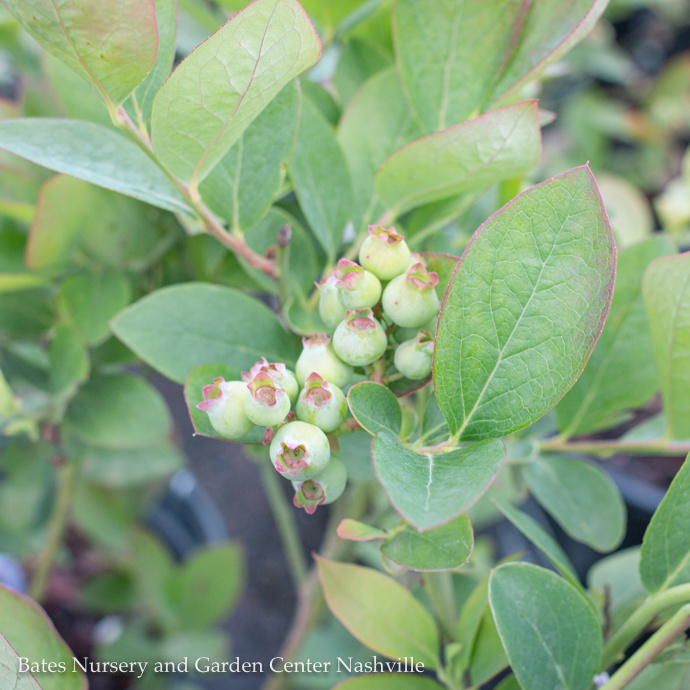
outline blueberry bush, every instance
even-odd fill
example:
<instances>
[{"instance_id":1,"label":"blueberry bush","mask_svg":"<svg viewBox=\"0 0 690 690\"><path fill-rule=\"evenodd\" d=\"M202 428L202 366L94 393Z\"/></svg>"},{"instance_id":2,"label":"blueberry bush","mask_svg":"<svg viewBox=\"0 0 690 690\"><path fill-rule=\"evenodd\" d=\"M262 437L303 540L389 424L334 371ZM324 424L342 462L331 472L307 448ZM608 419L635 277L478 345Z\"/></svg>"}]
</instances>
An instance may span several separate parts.
<instances>
[{"instance_id":1,"label":"blueberry bush","mask_svg":"<svg viewBox=\"0 0 690 690\"><path fill-rule=\"evenodd\" d=\"M0 487L1 549L22 559L30 574L29 596L0 587L0 674L12 688L85 688L84 674L20 667L20 658L66 660L71 654L40 607L58 565L85 551L96 563L78 596L81 606L99 615L124 612L124 628L99 637L95 653L104 661L178 662L185 657L228 658L228 638L218 627L242 588L242 549L233 542L209 545L179 563L140 521L166 479L183 464L167 407L145 372L154 371L181 385L196 434L245 445L247 462L257 462L283 541L299 606L280 658L287 663L320 656L333 660L355 645L348 669L322 675L277 673L266 680L266 690L285 688L569 690L684 687L690 677L690 658L684 632L690 625L690 469L682 465L647 528L642 546L604 556L583 581L561 544L521 506L530 494L568 538L602 553L616 552L626 532L626 504L602 462L615 455L684 456L690 449L690 258L683 249L688 159L656 202L663 231L638 230L640 193L611 175L603 150L592 149L592 122L569 117L568 140L593 151L591 167L575 145L558 150L548 138L555 115L538 101L568 52L575 66L596 42L607 0L486 0L480 3L457 0L304 0L179 0L3 0L4 59L19 79L0 103L0 420L3 478ZM511 525L543 555L542 565L494 550L484 530L499 520ZM329 512L324 545L311 562L299 541L294 512ZM175 682L151 666L134 687L161 689ZM584 73L620 63L602 60L579 65ZM604 200L591 169L605 171ZM605 206L617 209L613 231Z\"/></svg>"}]
</instances>

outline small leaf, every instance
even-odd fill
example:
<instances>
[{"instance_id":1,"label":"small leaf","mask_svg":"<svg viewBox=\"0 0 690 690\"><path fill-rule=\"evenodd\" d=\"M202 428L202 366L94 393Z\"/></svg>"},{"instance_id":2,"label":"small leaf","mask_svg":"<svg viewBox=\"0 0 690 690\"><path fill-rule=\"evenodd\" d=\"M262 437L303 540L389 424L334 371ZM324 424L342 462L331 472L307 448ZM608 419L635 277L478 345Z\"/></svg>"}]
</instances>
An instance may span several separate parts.
<instances>
[{"instance_id":1,"label":"small leaf","mask_svg":"<svg viewBox=\"0 0 690 690\"><path fill-rule=\"evenodd\" d=\"M554 573L526 563L512 563L501 566L492 572L489 582L489 600L499 634L513 670L523 690L543 690L547 688L559 688L563 690L586 690L590 685L599 665L602 652L602 635L599 620L585 597L569 583Z\"/></svg>"},{"instance_id":2,"label":"small leaf","mask_svg":"<svg viewBox=\"0 0 690 690\"><path fill-rule=\"evenodd\" d=\"M690 463L687 458L672 482L664 498L654 514L645 532L640 559L640 574L643 585L651 593L662 591L676 585L690 582L690 532L687 528L690 520Z\"/></svg>"},{"instance_id":3,"label":"small leaf","mask_svg":"<svg viewBox=\"0 0 690 690\"><path fill-rule=\"evenodd\" d=\"M521 175L532 169L538 163L540 152L540 133L537 101L525 101L506 108L490 112L409 144L390 156L376 174L375 189L381 201L397 215L406 210L431 202L487 188L500 181Z\"/></svg>"},{"instance_id":4,"label":"small leaf","mask_svg":"<svg viewBox=\"0 0 690 690\"><path fill-rule=\"evenodd\" d=\"M338 526L337 531L338 536L342 539L358 541L367 541L381 539L387 536L386 532L382 530L352 519L347 518L342 520Z\"/></svg>"},{"instance_id":5,"label":"small leaf","mask_svg":"<svg viewBox=\"0 0 690 690\"><path fill-rule=\"evenodd\" d=\"M391 658L414 657L415 661L423 663L426 670L438 668L439 638L434 621L426 610L408 590L394 580L374 570L354 565L339 563L316 557L317 565L327 603L331 611L356 638L374 650Z\"/></svg>"},{"instance_id":6,"label":"small leaf","mask_svg":"<svg viewBox=\"0 0 690 690\"><path fill-rule=\"evenodd\" d=\"M444 525L421 533L408 526L384 541L381 547L382 554L400 566L418 571L434 571L447 570L461 566L469 560L474 544L474 536L471 524L467 516L463 514Z\"/></svg>"},{"instance_id":7,"label":"small leaf","mask_svg":"<svg viewBox=\"0 0 690 690\"><path fill-rule=\"evenodd\" d=\"M106 101L118 106L142 82L153 66L158 48L158 37L155 8L152 0L120 0L116 2L104 2L100 0L64 0L60 3L41 0L4 0L7 9L45 50L54 55L98 88Z\"/></svg>"},{"instance_id":8,"label":"small leaf","mask_svg":"<svg viewBox=\"0 0 690 690\"><path fill-rule=\"evenodd\" d=\"M619 255L613 299L605 327L588 363L579 379L555 409L557 422L564 436L586 433L615 425L621 412L640 407L652 397L659 387L659 375L654 359L650 330L648 326L641 286L644 271L653 259L673 253L673 247L665 237L655 237L628 248ZM629 376L634 369L635 375Z\"/></svg>"},{"instance_id":9,"label":"small leaf","mask_svg":"<svg viewBox=\"0 0 690 690\"><path fill-rule=\"evenodd\" d=\"M157 93L152 109L152 139L154 150L168 170L194 189L221 160L250 124L287 83L314 63L320 55L320 41L307 15L296 0L256 0L235 15L185 59Z\"/></svg>"},{"instance_id":10,"label":"small leaf","mask_svg":"<svg viewBox=\"0 0 690 690\"><path fill-rule=\"evenodd\" d=\"M20 673L20 660L19 656L4 636L0 633L0 687L7 688L11 690L41 690L41 687L31 673L26 671Z\"/></svg>"},{"instance_id":11,"label":"small leaf","mask_svg":"<svg viewBox=\"0 0 690 690\"><path fill-rule=\"evenodd\" d=\"M274 315L264 304L236 290L205 284L188 283L167 287L153 292L118 314L111 323L114 333L146 362L172 380L182 383L190 372L200 365L221 362L241 370L247 370L264 355L271 362L284 362L293 367L297 357L294 344Z\"/></svg>"},{"instance_id":12,"label":"small leaf","mask_svg":"<svg viewBox=\"0 0 690 690\"><path fill-rule=\"evenodd\" d=\"M111 129L89 122L43 118L25 118L0 122L0 148L45 167L138 199L167 210L177 212L192 213L190 208L180 193L155 163L135 144Z\"/></svg>"},{"instance_id":13,"label":"small leaf","mask_svg":"<svg viewBox=\"0 0 690 690\"><path fill-rule=\"evenodd\" d=\"M427 530L443 525L467 510L483 493L497 474L505 459L505 447L501 441L493 440L473 444L440 455L419 454L401 445L397 438L388 432L382 431L375 438L372 445L372 454L377 477L387 494L393 506L402 517L419 530Z\"/></svg>"},{"instance_id":14,"label":"small leaf","mask_svg":"<svg viewBox=\"0 0 690 690\"><path fill-rule=\"evenodd\" d=\"M42 690L87 690L88 686L86 678L79 669L74 672L72 653L58 633L42 608L32 600L7 587L0 586L0 631L18 655L40 665L43 660L65 664L66 673L37 672L33 675Z\"/></svg>"},{"instance_id":15,"label":"small leaf","mask_svg":"<svg viewBox=\"0 0 690 690\"><path fill-rule=\"evenodd\" d=\"M467 441L507 435L535 421L551 408L574 383L584 367L602 329L612 295L616 250L592 173L582 166L529 189L496 213L476 232L450 282L439 320L434 362L434 378L437 400L453 434Z\"/></svg>"},{"instance_id":16,"label":"small leaf","mask_svg":"<svg viewBox=\"0 0 690 690\"><path fill-rule=\"evenodd\" d=\"M365 381L350 388L347 398L351 412L360 425L371 434L375 435L384 429L397 436L400 434L402 423L402 411L396 397L387 387L377 383Z\"/></svg>"},{"instance_id":17,"label":"small leaf","mask_svg":"<svg viewBox=\"0 0 690 690\"><path fill-rule=\"evenodd\" d=\"M297 142L288 167L300 205L317 239L330 258L334 258L341 244L343 232L350 215L352 196L350 176L344 155L329 124L309 99L304 99Z\"/></svg>"},{"instance_id":18,"label":"small leaf","mask_svg":"<svg viewBox=\"0 0 690 690\"><path fill-rule=\"evenodd\" d=\"M89 370L89 359L86 347L73 328L64 324L57 325L50 347L50 374L51 392L69 395L88 378Z\"/></svg>"},{"instance_id":19,"label":"small leaf","mask_svg":"<svg viewBox=\"0 0 690 690\"><path fill-rule=\"evenodd\" d=\"M668 431L672 438L685 439L690 437L690 359L690 252L679 255L657 259L651 263L645 272L642 287L655 355L660 374L663 405Z\"/></svg>"},{"instance_id":20,"label":"small leaf","mask_svg":"<svg viewBox=\"0 0 690 690\"><path fill-rule=\"evenodd\" d=\"M430 678L420 675L414 675L410 673L398 673L390 674L378 672L374 674L361 675L353 677L337 685L333 690L442 690L442 686Z\"/></svg>"},{"instance_id":21,"label":"small leaf","mask_svg":"<svg viewBox=\"0 0 690 690\"><path fill-rule=\"evenodd\" d=\"M599 551L611 551L619 545L625 534L626 515L625 504L615 484L604 471L591 462L573 458L554 457L537 459L526 466L526 475L529 486L536 499L573 539L586 544Z\"/></svg>"}]
</instances>

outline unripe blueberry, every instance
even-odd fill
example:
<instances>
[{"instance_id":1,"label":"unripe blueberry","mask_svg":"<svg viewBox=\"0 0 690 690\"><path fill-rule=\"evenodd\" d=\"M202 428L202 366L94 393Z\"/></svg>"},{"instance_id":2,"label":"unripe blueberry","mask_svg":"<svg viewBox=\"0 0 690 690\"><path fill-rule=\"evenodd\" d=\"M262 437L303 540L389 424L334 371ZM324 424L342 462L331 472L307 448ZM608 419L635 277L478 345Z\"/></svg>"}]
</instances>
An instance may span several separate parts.
<instances>
[{"instance_id":1,"label":"unripe blueberry","mask_svg":"<svg viewBox=\"0 0 690 690\"><path fill-rule=\"evenodd\" d=\"M341 303L348 309L372 307L380 300L382 288L380 282L374 274L366 270L356 263L344 258L339 261L334 274L338 280L337 285Z\"/></svg>"},{"instance_id":2,"label":"unripe blueberry","mask_svg":"<svg viewBox=\"0 0 690 690\"><path fill-rule=\"evenodd\" d=\"M313 514L318 506L331 503L341 496L345 488L347 479L347 472L344 464L338 458L333 456L323 472L314 478L309 480L292 482L296 492L293 503L297 507L302 507L309 514Z\"/></svg>"},{"instance_id":3,"label":"unripe blueberry","mask_svg":"<svg viewBox=\"0 0 690 690\"><path fill-rule=\"evenodd\" d=\"M244 407L244 401L249 395L246 384L240 381L226 381L222 378L215 378L213 384L203 387L203 393L204 401L198 404L196 407L206 412L213 427L219 434L230 439L236 440L242 437L254 428L254 423L247 417Z\"/></svg>"},{"instance_id":4,"label":"unripe blueberry","mask_svg":"<svg viewBox=\"0 0 690 690\"><path fill-rule=\"evenodd\" d=\"M369 235L362 244L359 255L359 261L362 266L382 280L389 280L405 272L410 264L411 253L402 235L396 232L395 228L384 229L376 224L368 227Z\"/></svg>"},{"instance_id":5,"label":"unripe blueberry","mask_svg":"<svg viewBox=\"0 0 690 690\"><path fill-rule=\"evenodd\" d=\"M299 385L295 376L286 366L284 363L269 363L264 356L262 359L254 364L251 368L249 372L242 372L242 379L247 382L252 381L260 371L268 373L277 387L283 389L289 396L291 403L294 403L299 392Z\"/></svg>"},{"instance_id":6,"label":"unripe blueberry","mask_svg":"<svg viewBox=\"0 0 690 690\"><path fill-rule=\"evenodd\" d=\"M426 270L422 263L417 263L410 267L405 274L394 278L387 286L383 293L382 306L387 317L397 325L406 328L419 328L439 313L439 301L435 291L438 280L438 274Z\"/></svg>"},{"instance_id":7,"label":"unripe blueberry","mask_svg":"<svg viewBox=\"0 0 690 690\"><path fill-rule=\"evenodd\" d=\"M290 398L285 390L277 386L270 374L264 371L260 371L246 386L249 392L244 401L244 407L247 417L257 425L269 427L274 426L283 422L290 410Z\"/></svg>"},{"instance_id":8,"label":"unripe blueberry","mask_svg":"<svg viewBox=\"0 0 690 690\"><path fill-rule=\"evenodd\" d=\"M346 399L340 388L334 384L326 381L317 373L313 372L306 379L305 386L300 395L296 407L297 417L301 420L317 426L325 432L332 432L340 426L346 417L348 408Z\"/></svg>"},{"instance_id":9,"label":"unripe blueberry","mask_svg":"<svg viewBox=\"0 0 690 690\"><path fill-rule=\"evenodd\" d=\"M382 326L374 317L371 309L366 308L348 311L344 320L337 328L333 337L333 345L337 355L346 362L354 366L364 366L372 363L383 355L387 347L387 336Z\"/></svg>"},{"instance_id":10,"label":"unripe blueberry","mask_svg":"<svg viewBox=\"0 0 690 690\"><path fill-rule=\"evenodd\" d=\"M427 378L431 374L434 346L434 342L432 337L428 331L420 331L415 339L405 341L396 348L394 358L394 363L399 372L403 374L406 378L414 380Z\"/></svg>"},{"instance_id":11,"label":"unripe blueberry","mask_svg":"<svg viewBox=\"0 0 690 690\"><path fill-rule=\"evenodd\" d=\"M332 332L344 317L346 309L340 300L337 275L330 274L319 283L316 284L319 289L319 313L322 320L327 327Z\"/></svg>"},{"instance_id":12,"label":"unripe blueberry","mask_svg":"<svg viewBox=\"0 0 690 690\"><path fill-rule=\"evenodd\" d=\"M330 459L330 448L328 439L322 430L311 424L299 421L289 423L278 429L270 445L269 451L270 457L277 471L297 481L303 481L313 478L325 469Z\"/></svg>"},{"instance_id":13,"label":"unripe blueberry","mask_svg":"<svg viewBox=\"0 0 690 690\"><path fill-rule=\"evenodd\" d=\"M331 343L331 338L323 334L315 335L308 339L303 339L303 350L298 359L296 367L297 380L303 385L310 373L315 372L325 379L341 388L345 388L351 379L353 372L352 368L339 359Z\"/></svg>"}]
</instances>

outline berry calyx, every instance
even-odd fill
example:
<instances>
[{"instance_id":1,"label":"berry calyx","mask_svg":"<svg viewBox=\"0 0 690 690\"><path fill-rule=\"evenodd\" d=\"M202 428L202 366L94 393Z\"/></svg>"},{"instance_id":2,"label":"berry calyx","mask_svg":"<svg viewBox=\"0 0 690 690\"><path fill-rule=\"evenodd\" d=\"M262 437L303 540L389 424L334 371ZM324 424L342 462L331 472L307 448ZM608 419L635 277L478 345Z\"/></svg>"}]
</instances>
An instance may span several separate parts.
<instances>
[{"instance_id":1,"label":"berry calyx","mask_svg":"<svg viewBox=\"0 0 690 690\"><path fill-rule=\"evenodd\" d=\"M313 372L306 379L305 386L300 395L296 407L297 416L301 420L316 425L326 433L335 431L343 422L347 414L347 401L341 389L333 383L329 383L317 373Z\"/></svg>"},{"instance_id":2,"label":"berry calyx","mask_svg":"<svg viewBox=\"0 0 690 690\"><path fill-rule=\"evenodd\" d=\"M337 286L339 278L336 275L330 274L319 283L316 284L319 290L319 314L322 320L331 332L344 317L346 309L340 300L339 291Z\"/></svg>"},{"instance_id":3,"label":"berry calyx","mask_svg":"<svg viewBox=\"0 0 690 690\"><path fill-rule=\"evenodd\" d=\"M250 420L258 425L270 427L282 423L290 410L290 399L286 391L276 385L272 376L267 371L259 371L253 379L246 386L250 394L245 397L244 404L245 413Z\"/></svg>"},{"instance_id":4,"label":"berry calyx","mask_svg":"<svg viewBox=\"0 0 690 690\"><path fill-rule=\"evenodd\" d=\"M333 344L336 354L344 361L353 366L365 366L374 362L383 355L387 347L387 336L381 324L374 318L372 310L368 308L346 311L345 320L337 327L333 337Z\"/></svg>"},{"instance_id":5,"label":"berry calyx","mask_svg":"<svg viewBox=\"0 0 690 690\"><path fill-rule=\"evenodd\" d=\"M405 341L396 348L394 356L394 363L399 372L403 374L406 378L414 380L427 378L431 374L434 348L434 342L431 334L427 331L420 331L415 339Z\"/></svg>"},{"instance_id":6,"label":"berry calyx","mask_svg":"<svg viewBox=\"0 0 690 690\"><path fill-rule=\"evenodd\" d=\"M369 235L362 244L359 254L359 261L362 266L382 280L389 280L405 272L410 263L411 253L402 235L396 232L395 228L385 229L377 225L372 225L368 227Z\"/></svg>"},{"instance_id":7,"label":"berry calyx","mask_svg":"<svg viewBox=\"0 0 690 690\"><path fill-rule=\"evenodd\" d=\"M328 439L323 431L314 425L299 421L295 421L287 424L278 430L270 444L269 453L276 470L292 479L303 481L313 478L325 469L330 459L330 447Z\"/></svg>"},{"instance_id":8,"label":"berry calyx","mask_svg":"<svg viewBox=\"0 0 690 690\"><path fill-rule=\"evenodd\" d=\"M319 505L325 505L331 503L341 496L345 488L347 479L347 472L344 464L338 458L333 456L324 471L316 477L309 480L292 482L296 492L293 502L296 507L301 507L309 514L313 514Z\"/></svg>"},{"instance_id":9,"label":"berry calyx","mask_svg":"<svg viewBox=\"0 0 690 690\"><path fill-rule=\"evenodd\" d=\"M217 433L229 439L236 440L244 436L254 428L254 424L245 413L244 403L249 394L246 384L240 381L226 381L222 377L214 379L213 384L202 387L204 400L196 406L207 413L211 424Z\"/></svg>"},{"instance_id":10,"label":"berry calyx","mask_svg":"<svg viewBox=\"0 0 690 690\"><path fill-rule=\"evenodd\" d=\"M405 273L391 280L384 291L382 301L383 308L387 317L397 325L404 328L419 328L439 313L439 301L434 288L438 285L438 275L434 272L428 272L423 264L419 262L411 266Z\"/></svg>"},{"instance_id":11,"label":"berry calyx","mask_svg":"<svg viewBox=\"0 0 690 690\"><path fill-rule=\"evenodd\" d=\"M269 374L277 387L284 389L290 398L291 404L295 401L299 392L299 385L295 376L286 366L284 363L269 363L264 356L262 359L255 363L251 368L249 372L242 372L242 380L249 382L253 380L259 372L265 372Z\"/></svg>"},{"instance_id":12,"label":"berry calyx","mask_svg":"<svg viewBox=\"0 0 690 690\"><path fill-rule=\"evenodd\" d=\"M382 288L380 282L374 274L366 270L356 263L343 258L339 262L333 275L337 278L337 286L341 303L347 309L352 309L372 307L380 300Z\"/></svg>"},{"instance_id":13,"label":"berry calyx","mask_svg":"<svg viewBox=\"0 0 690 690\"><path fill-rule=\"evenodd\" d=\"M334 349L330 338L324 334L319 334L307 339L303 337L303 350L298 359L296 367L296 373L298 381L304 384L310 373L316 372L324 379L335 384L340 388L345 388L353 375L352 367L342 361L337 355Z\"/></svg>"}]
</instances>

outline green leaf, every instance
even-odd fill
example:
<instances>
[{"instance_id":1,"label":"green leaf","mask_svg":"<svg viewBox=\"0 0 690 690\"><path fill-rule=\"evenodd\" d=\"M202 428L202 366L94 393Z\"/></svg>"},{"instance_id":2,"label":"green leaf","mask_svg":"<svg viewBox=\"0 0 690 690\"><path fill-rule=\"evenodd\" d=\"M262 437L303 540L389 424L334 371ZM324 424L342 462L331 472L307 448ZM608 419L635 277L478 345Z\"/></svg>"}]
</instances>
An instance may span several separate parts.
<instances>
[{"instance_id":1,"label":"green leaf","mask_svg":"<svg viewBox=\"0 0 690 690\"><path fill-rule=\"evenodd\" d=\"M194 189L221 160L250 124L287 83L314 63L320 55L320 41L307 15L296 0L256 0L234 16L188 56L173 73L156 95L152 112L152 140L154 149L167 169Z\"/></svg>"},{"instance_id":2,"label":"green leaf","mask_svg":"<svg viewBox=\"0 0 690 690\"><path fill-rule=\"evenodd\" d=\"M651 593L661 591L675 585L690 582L690 531L686 528L690 520L690 463L687 458L672 482L664 498L654 514L645 532L640 559L640 574L643 585Z\"/></svg>"},{"instance_id":3,"label":"green leaf","mask_svg":"<svg viewBox=\"0 0 690 690\"><path fill-rule=\"evenodd\" d=\"M0 585L0 631L19 656L27 658L32 662L40 664L44 660L65 664L66 673L33 673L34 677L42 690L87 690L88 686L86 678L79 669L74 673L72 653L58 633L42 608L32 600L11 589Z\"/></svg>"},{"instance_id":4,"label":"green leaf","mask_svg":"<svg viewBox=\"0 0 690 690\"><path fill-rule=\"evenodd\" d=\"M20 673L20 661L19 656L4 636L0 633L0 686L12 690L41 690L41 687L31 673L25 671Z\"/></svg>"},{"instance_id":5,"label":"green leaf","mask_svg":"<svg viewBox=\"0 0 690 690\"><path fill-rule=\"evenodd\" d=\"M530 489L538 501L572 538L599 551L611 551L619 545L625 535L626 517L625 504L616 486L606 473L592 462L572 458L553 457L537 459L526 466L526 476Z\"/></svg>"},{"instance_id":6,"label":"green leaf","mask_svg":"<svg viewBox=\"0 0 690 690\"><path fill-rule=\"evenodd\" d=\"M626 690L648 690L651 688L663 688L663 690L683 690L690 685L690 664L677 662L672 659L665 663L653 663L648 666L628 684L626 686Z\"/></svg>"},{"instance_id":7,"label":"green leaf","mask_svg":"<svg viewBox=\"0 0 690 690\"><path fill-rule=\"evenodd\" d=\"M390 156L379 170L375 180L375 190L381 201L397 215L408 209L439 200L485 189L500 181L519 176L529 171L537 164L540 154L540 132L537 102L532 100L490 112L411 143Z\"/></svg>"},{"instance_id":8,"label":"green leaf","mask_svg":"<svg viewBox=\"0 0 690 690\"><path fill-rule=\"evenodd\" d=\"M133 448L147 446L165 438L171 431L172 423L168 408L160 393L142 378L123 374L94 376L80 390L70 403L66 418L69 428L86 442L97 446L113 448Z\"/></svg>"},{"instance_id":9,"label":"green leaf","mask_svg":"<svg viewBox=\"0 0 690 690\"><path fill-rule=\"evenodd\" d=\"M513 670L523 690L543 690L547 688L559 688L563 690L586 690L590 685L599 665L602 652L602 635L599 620L586 599L567 581L550 571L526 563L512 563L501 566L492 572L489 582L489 600L499 634Z\"/></svg>"},{"instance_id":10,"label":"green leaf","mask_svg":"<svg viewBox=\"0 0 690 690\"><path fill-rule=\"evenodd\" d=\"M108 321L130 303L131 296L131 286L126 277L118 273L106 273L98 274L80 273L65 279L61 286L58 302L61 313L86 343L93 346L103 343L111 335Z\"/></svg>"},{"instance_id":11,"label":"green leaf","mask_svg":"<svg viewBox=\"0 0 690 690\"><path fill-rule=\"evenodd\" d=\"M439 319L434 362L434 378L437 400L453 434L466 441L507 435L537 420L563 396L580 375L601 331L610 303L614 277L615 249L603 206L590 170L585 165L529 189L496 213L479 229L468 246L448 288Z\"/></svg>"},{"instance_id":12,"label":"green leaf","mask_svg":"<svg viewBox=\"0 0 690 690\"><path fill-rule=\"evenodd\" d=\"M348 404L353 415L360 425L371 434L375 435L384 429L397 436L400 434L402 423L402 410L396 397L387 387L377 383L366 381L350 387L347 397Z\"/></svg>"},{"instance_id":13,"label":"green leaf","mask_svg":"<svg viewBox=\"0 0 690 690\"><path fill-rule=\"evenodd\" d=\"M556 540L538 523L530 516L507 503L496 504L497 508L513 525L547 557L556 568L571 584L584 593L584 591L570 560Z\"/></svg>"},{"instance_id":14,"label":"green leaf","mask_svg":"<svg viewBox=\"0 0 690 690\"><path fill-rule=\"evenodd\" d=\"M688 384L690 375L690 252L679 255L657 259L650 264L645 273L642 288L649 321L653 347L660 374L663 405L668 431L672 438L686 439L690 437L690 391Z\"/></svg>"},{"instance_id":15,"label":"green leaf","mask_svg":"<svg viewBox=\"0 0 690 690\"><path fill-rule=\"evenodd\" d=\"M479 685L493 677L510 664L506 655L491 612L487 607L478 629L470 663L469 672L470 680L473 685Z\"/></svg>"},{"instance_id":16,"label":"green leaf","mask_svg":"<svg viewBox=\"0 0 690 690\"><path fill-rule=\"evenodd\" d=\"M244 581L244 569L242 547L233 543L207 545L194 552L174 573L170 581L169 590L173 605L184 629L202 629L216 623L225 618L236 602L242 590Z\"/></svg>"},{"instance_id":17,"label":"green leaf","mask_svg":"<svg viewBox=\"0 0 690 690\"><path fill-rule=\"evenodd\" d=\"M158 207L177 212L192 213L190 208L180 193L157 165L135 144L117 132L90 122L44 118L25 118L0 122L0 148L45 167L138 199Z\"/></svg>"},{"instance_id":18,"label":"green leaf","mask_svg":"<svg viewBox=\"0 0 690 690\"><path fill-rule=\"evenodd\" d=\"M82 383L88 378L89 370L89 360L88 353L83 342L73 328L68 325L61 324L57 327L50 346L50 377L51 391L55 393L64 393L69 395Z\"/></svg>"},{"instance_id":19,"label":"green leaf","mask_svg":"<svg viewBox=\"0 0 690 690\"><path fill-rule=\"evenodd\" d=\"M560 429L565 437L595 431L615 425L621 412L640 407L658 390L659 380L641 287L644 271L653 259L674 253L670 243L665 237L656 237L632 246L620 253L618 260L615 289L606 325L585 369L573 387L555 408L556 418Z\"/></svg>"},{"instance_id":20,"label":"green leaf","mask_svg":"<svg viewBox=\"0 0 690 690\"><path fill-rule=\"evenodd\" d=\"M252 227L258 223L268 210L284 178L284 169L294 147L301 105L301 96L296 82L290 82L252 123L203 182L200 187L200 193L212 211L227 221L231 228L242 231Z\"/></svg>"},{"instance_id":21,"label":"green leaf","mask_svg":"<svg viewBox=\"0 0 690 690\"><path fill-rule=\"evenodd\" d=\"M422 133L409 108L398 74L393 67L373 76L360 90L348 105L340 122L337 137L348 164L351 176L353 192L353 205L351 216L356 230L376 220L386 209L374 193L374 182L377 170L391 154L409 142L420 137Z\"/></svg>"},{"instance_id":22,"label":"green leaf","mask_svg":"<svg viewBox=\"0 0 690 690\"><path fill-rule=\"evenodd\" d=\"M442 300L454 272L458 265L460 258L449 254L437 252L422 252L421 254L425 259L427 270L436 272L439 278L439 282L435 289L438 296Z\"/></svg>"},{"instance_id":23,"label":"green leaf","mask_svg":"<svg viewBox=\"0 0 690 690\"><path fill-rule=\"evenodd\" d=\"M496 475L505 458L505 447L501 441L493 440L477 443L443 454L419 454L401 445L397 438L388 432L382 431L375 438L372 445L372 454L377 477L397 512L413 526L420 530L427 530L443 525L468 509L484 492Z\"/></svg>"},{"instance_id":24,"label":"green leaf","mask_svg":"<svg viewBox=\"0 0 690 690\"><path fill-rule=\"evenodd\" d=\"M338 536L343 539L358 541L365 541L381 539L387 536L387 532L374 527L352 519L347 518L342 520L338 526L337 531Z\"/></svg>"},{"instance_id":25,"label":"green leaf","mask_svg":"<svg viewBox=\"0 0 690 690\"><path fill-rule=\"evenodd\" d=\"M42 0L5 0L5 6L31 36L48 52L56 56L71 68L96 86L106 100L117 106L142 82L153 66L158 48L158 38L155 9L152 0L121 0L117 2L103 2L99 0L65 0L59 3Z\"/></svg>"},{"instance_id":26,"label":"green leaf","mask_svg":"<svg viewBox=\"0 0 690 690\"><path fill-rule=\"evenodd\" d=\"M441 686L429 677L407 673L398 673L390 674L378 673L372 674L362 675L351 678L336 686L337 690L441 690Z\"/></svg>"},{"instance_id":27,"label":"green leaf","mask_svg":"<svg viewBox=\"0 0 690 690\"><path fill-rule=\"evenodd\" d=\"M469 560L474 544L474 536L471 523L464 514L437 528L421 533L406 525L402 530L385 540L381 547L382 554L400 566L418 571L434 571L447 570L461 566Z\"/></svg>"},{"instance_id":28,"label":"green leaf","mask_svg":"<svg viewBox=\"0 0 690 690\"><path fill-rule=\"evenodd\" d=\"M223 364L207 364L196 368L190 373L185 382L184 387L185 400L190 414L195 433L199 435L226 440L226 438L218 434L210 423L207 413L195 407L203 401L203 387L211 384L215 378L221 377L228 381L233 381L241 380L241 369ZM242 443L261 444L263 440L264 428L256 427L238 441Z\"/></svg>"},{"instance_id":29,"label":"green leaf","mask_svg":"<svg viewBox=\"0 0 690 690\"><path fill-rule=\"evenodd\" d=\"M365 645L390 658L414 657L415 662L423 662L425 669L436 669L439 664L439 637L434 621L426 610L408 590L394 580L374 570L354 565L339 563L316 557L317 566L327 603L331 611L350 632Z\"/></svg>"},{"instance_id":30,"label":"green leaf","mask_svg":"<svg viewBox=\"0 0 690 690\"><path fill-rule=\"evenodd\" d=\"M342 104L347 103L367 80L375 74L391 66L392 62L390 56L374 44L360 38L354 37L346 43L339 57L335 72L333 76L333 84Z\"/></svg>"},{"instance_id":31,"label":"green leaf","mask_svg":"<svg viewBox=\"0 0 690 690\"><path fill-rule=\"evenodd\" d=\"M284 362L291 367L295 365L296 355L294 343L271 311L260 302L236 290L199 283L189 283L164 288L151 293L116 316L111 323L111 327L117 336L143 360L172 380L182 383L190 372L200 365L221 362L241 370L247 370L264 355L271 362Z\"/></svg>"},{"instance_id":32,"label":"green leaf","mask_svg":"<svg viewBox=\"0 0 690 690\"><path fill-rule=\"evenodd\" d=\"M524 81L535 79L550 64L557 60L589 31L606 6L606 0L578 0L565 6L556 2L525 3L520 0L489 0L485 2L465 2L461 0L440 0L431 6L423 6L413 0L396 0L394 30L398 65L411 104L429 134L464 120L474 111L483 109L507 90L517 91Z\"/></svg>"},{"instance_id":33,"label":"green leaf","mask_svg":"<svg viewBox=\"0 0 690 690\"><path fill-rule=\"evenodd\" d=\"M352 196L350 176L344 155L329 124L310 100L304 98L297 142L289 166L289 170L300 205L317 239L330 258L334 258L341 244L344 228L349 218Z\"/></svg>"}]
</instances>

